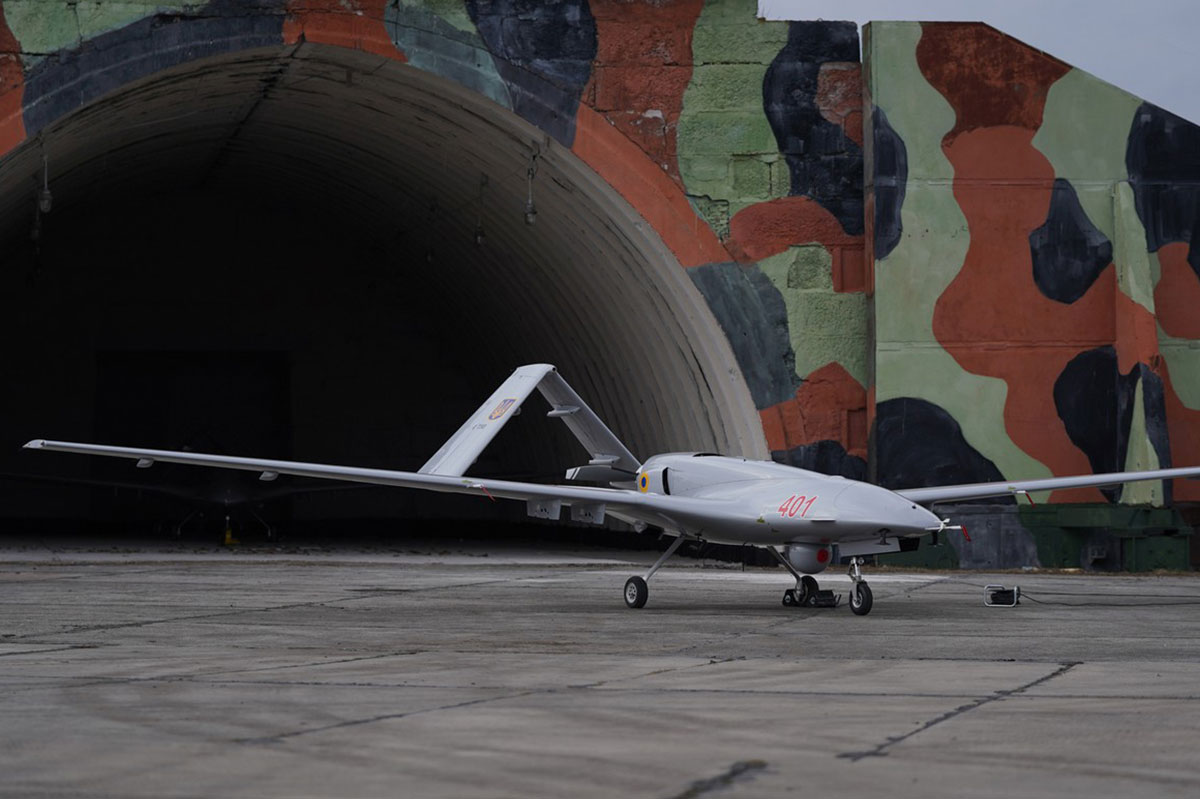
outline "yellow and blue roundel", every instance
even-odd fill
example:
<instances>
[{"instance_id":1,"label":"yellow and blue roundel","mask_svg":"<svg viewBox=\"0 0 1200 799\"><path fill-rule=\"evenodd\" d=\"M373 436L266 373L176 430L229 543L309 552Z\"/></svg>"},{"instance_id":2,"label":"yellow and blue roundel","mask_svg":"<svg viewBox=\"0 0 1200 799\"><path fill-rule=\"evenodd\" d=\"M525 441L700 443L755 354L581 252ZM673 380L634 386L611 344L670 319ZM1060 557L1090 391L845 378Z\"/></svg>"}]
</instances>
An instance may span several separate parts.
<instances>
[{"instance_id":1,"label":"yellow and blue roundel","mask_svg":"<svg viewBox=\"0 0 1200 799\"><path fill-rule=\"evenodd\" d=\"M649 491L649 474L644 472L640 475L638 483L639 491L644 493Z\"/></svg>"}]
</instances>

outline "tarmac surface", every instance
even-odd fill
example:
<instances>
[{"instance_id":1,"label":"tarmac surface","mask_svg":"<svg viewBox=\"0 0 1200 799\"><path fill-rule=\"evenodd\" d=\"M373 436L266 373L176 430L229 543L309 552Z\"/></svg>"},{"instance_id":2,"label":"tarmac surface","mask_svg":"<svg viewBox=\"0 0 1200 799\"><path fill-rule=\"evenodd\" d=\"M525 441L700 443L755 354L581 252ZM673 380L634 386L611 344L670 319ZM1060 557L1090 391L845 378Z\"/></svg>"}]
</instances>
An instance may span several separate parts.
<instances>
[{"instance_id":1,"label":"tarmac surface","mask_svg":"<svg viewBox=\"0 0 1200 799\"><path fill-rule=\"evenodd\" d=\"M785 609L779 600L792 581L782 570L730 568L678 559L653 578L647 608L631 612L620 599L624 579L652 562L653 553L556 549L374 549L58 548L0 543L0 796L27 797L524 797L955 796L1198 796L1200 788L1200 577L868 572L876 603L871 615L857 618L847 609ZM983 607L983 584L1019 584L1026 597L1013 610ZM822 586L844 591L850 583L841 570L821 576Z\"/></svg>"}]
</instances>

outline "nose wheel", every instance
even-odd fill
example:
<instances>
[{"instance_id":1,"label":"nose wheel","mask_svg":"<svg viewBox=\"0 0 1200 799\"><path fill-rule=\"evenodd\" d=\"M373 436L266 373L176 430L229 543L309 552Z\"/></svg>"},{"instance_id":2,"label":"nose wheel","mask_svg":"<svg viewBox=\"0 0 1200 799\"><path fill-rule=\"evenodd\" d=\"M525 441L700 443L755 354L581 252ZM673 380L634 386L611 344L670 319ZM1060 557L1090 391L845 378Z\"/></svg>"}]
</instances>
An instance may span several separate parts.
<instances>
[{"instance_id":1,"label":"nose wheel","mask_svg":"<svg viewBox=\"0 0 1200 799\"><path fill-rule=\"evenodd\" d=\"M869 613L873 604L873 596L870 588L863 577L861 569L864 559L860 557L850 559L849 576L852 582L849 600L850 608L855 615L863 616Z\"/></svg>"}]
</instances>

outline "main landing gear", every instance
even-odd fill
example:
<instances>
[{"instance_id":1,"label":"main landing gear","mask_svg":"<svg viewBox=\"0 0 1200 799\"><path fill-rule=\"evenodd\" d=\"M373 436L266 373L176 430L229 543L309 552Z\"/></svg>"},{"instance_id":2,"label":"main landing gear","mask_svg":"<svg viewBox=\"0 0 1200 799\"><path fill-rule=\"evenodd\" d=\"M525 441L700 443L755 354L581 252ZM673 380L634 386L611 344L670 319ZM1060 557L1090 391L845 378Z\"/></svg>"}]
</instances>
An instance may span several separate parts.
<instances>
[{"instance_id":1,"label":"main landing gear","mask_svg":"<svg viewBox=\"0 0 1200 799\"><path fill-rule=\"evenodd\" d=\"M811 575L804 575L798 581L797 588L785 590L783 601L783 606L802 606L818 600L820 592L819 585Z\"/></svg>"},{"instance_id":2,"label":"main landing gear","mask_svg":"<svg viewBox=\"0 0 1200 799\"><path fill-rule=\"evenodd\" d=\"M644 578L640 576L633 576L628 579L624 588L624 598L627 606L634 609L641 608L646 604L648 597L648 581L652 576L677 550L684 540L684 536L680 535L676 537L669 547L648 571Z\"/></svg>"},{"instance_id":3,"label":"main landing gear","mask_svg":"<svg viewBox=\"0 0 1200 799\"><path fill-rule=\"evenodd\" d=\"M821 590L815 578L810 575L801 574L790 562L786 557L773 547L766 548L796 579L796 588L785 590L782 602L785 607L838 607L841 597L830 590Z\"/></svg>"}]
</instances>

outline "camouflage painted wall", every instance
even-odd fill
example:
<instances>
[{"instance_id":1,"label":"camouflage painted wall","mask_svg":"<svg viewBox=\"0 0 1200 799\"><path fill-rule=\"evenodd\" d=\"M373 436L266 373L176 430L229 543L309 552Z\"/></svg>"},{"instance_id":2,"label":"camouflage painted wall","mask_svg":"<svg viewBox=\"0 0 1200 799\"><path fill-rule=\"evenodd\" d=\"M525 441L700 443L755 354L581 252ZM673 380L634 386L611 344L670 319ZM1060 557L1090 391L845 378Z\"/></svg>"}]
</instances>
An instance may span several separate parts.
<instances>
[{"instance_id":1,"label":"camouflage painted wall","mask_svg":"<svg viewBox=\"0 0 1200 799\"><path fill-rule=\"evenodd\" d=\"M1146 468L1200 462L1196 350L1200 263L1190 246L1200 195L1200 128L984 25L937 23L871 23L865 39L868 241L874 264L876 469L881 483L894 485ZM1161 483L1125 488L1122 502L1159 504L1170 499ZM1078 502L1116 500L1115 491L1056 491L1051 500ZM1176 485L1176 499L1200 498L1194 483Z\"/></svg>"},{"instance_id":2,"label":"camouflage painted wall","mask_svg":"<svg viewBox=\"0 0 1200 799\"><path fill-rule=\"evenodd\" d=\"M55 121L126 84L176 65L242 49L310 42L368 51L452 79L533 123L592 167L636 208L692 277L732 344L776 458L856 476L866 474L868 329L863 255L861 74L856 29L851 23L761 23L752 0L629 2L625 0L284 0L155 2L151 0L3 0L0 11L0 156Z\"/></svg>"},{"instance_id":3,"label":"camouflage painted wall","mask_svg":"<svg viewBox=\"0 0 1200 799\"><path fill-rule=\"evenodd\" d=\"M1194 126L982 25L874 23L862 52L852 22L760 23L753 0L279 0L155 2L151 0L5 0L0 6L0 156L51 123L133 80L210 55L307 41L367 51L449 78L523 117L588 164L629 201L686 268L733 346L774 458L854 477L867 477L868 433L873 430L872 472L887 486L1200 463L1200 315L1200 258L1189 247L1200 206L1200 139ZM1125 502L1162 502L1163 486L1131 488ZM1057 500L1103 501L1101 491L1057 493ZM1200 486L1187 485L1178 496L1196 500Z\"/></svg>"}]
</instances>

